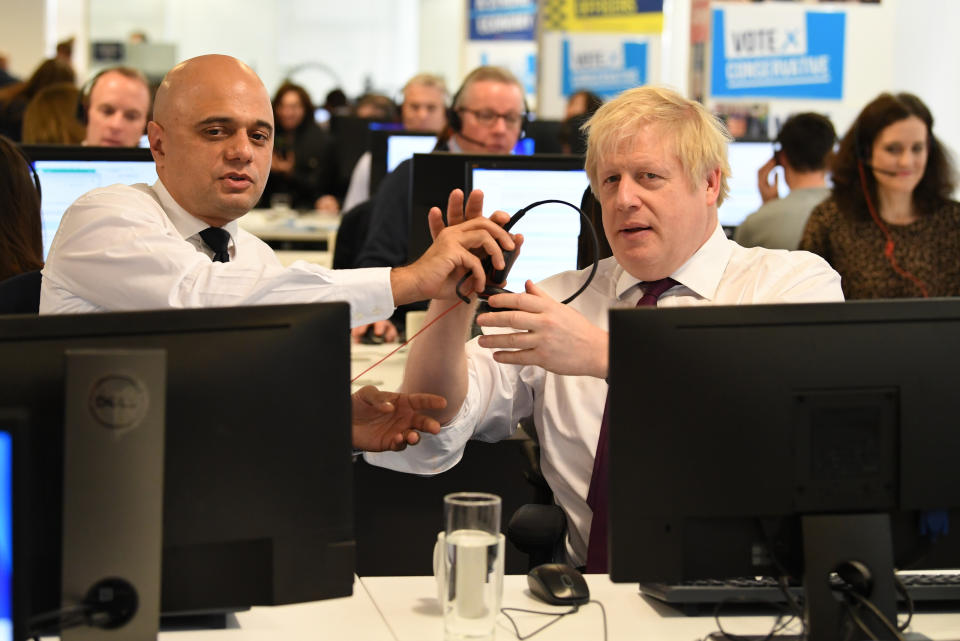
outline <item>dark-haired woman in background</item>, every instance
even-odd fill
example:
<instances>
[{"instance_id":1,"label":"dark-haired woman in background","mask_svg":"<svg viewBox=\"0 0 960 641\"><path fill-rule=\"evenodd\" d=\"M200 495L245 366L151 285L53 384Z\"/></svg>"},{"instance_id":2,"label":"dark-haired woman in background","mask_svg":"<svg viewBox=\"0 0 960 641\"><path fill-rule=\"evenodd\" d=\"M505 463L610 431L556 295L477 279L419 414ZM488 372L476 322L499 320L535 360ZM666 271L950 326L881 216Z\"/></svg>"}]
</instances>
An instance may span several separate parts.
<instances>
[{"instance_id":1,"label":"dark-haired woman in background","mask_svg":"<svg viewBox=\"0 0 960 641\"><path fill-rule=\"evenodd\" d=\"M4 136L0 136L0 281L22 273L40 269L43 265L42 227L40 211L40 200L31 171L24 157L14 143Z\"/></svg>"},{"instance_id":2,"label":"dark-haired woman in background","mask_svg":"<svg viewBox=\"0 0 960 641\"><path fill-rule=\"evenodd\" d=\"M313 103L304 87L291 83L284 83L276 92L273 102L276 130L271 172L260 203L260 207L268 207L279 198L295 209L313 209L315 201L323 194L336 193L334 186L336 173L333 149L328 143L327 136L315 120Z\"/></svg>"},{"instance_id":3,"label":"dark-haired woman in background","mask_svg":"<svg viewBox=\"0 0 960 641\"><path fill-rule=\"evenodd\" d=\"M41 90L28 104L23 116L22 139L23 144L49 144L78 145L85 139L86 129L77 118L77 108L81 94L80 90L71 83L56 83Z\"/></svg>"},{"instance_id":4,"label":"dark-haired woman in background","mask_svg":"<svg viewBox=\"0 0 960 641\"><path fill-rule=\"evenodd\" d=\"M811 212L799 248L820 254L840 273L846 299L917 297L960 295L960 203L951 200L955 174L948 152L933 134L933 118L921 99L909 93L891 94L883 93L865 107L843 139L832 167L833 194Z\"/></svg>"},{"instance_id":5,"label":"dark-haired woman in background","mask_svg":"<svg viewBox=\"0 0 960 641\"><path fill-rule=\"evenodd\" d=\"M28 80L3 87L0 91L0 135L4 135L16 142L21 141L21 134L23 115L28 103L43 88L53 84L62 82L75 83L75 74L73 68L66 62L56 57L45 61L39 65Z\"/></svg>"}]
</instances>

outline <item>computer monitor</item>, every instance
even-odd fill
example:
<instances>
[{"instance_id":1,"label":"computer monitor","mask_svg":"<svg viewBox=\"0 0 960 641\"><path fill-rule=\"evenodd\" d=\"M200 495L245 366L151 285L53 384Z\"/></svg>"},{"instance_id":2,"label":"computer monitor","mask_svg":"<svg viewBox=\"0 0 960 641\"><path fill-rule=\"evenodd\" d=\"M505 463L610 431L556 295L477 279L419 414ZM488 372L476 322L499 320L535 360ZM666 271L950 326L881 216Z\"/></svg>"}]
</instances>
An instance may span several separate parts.
<instances>
[{"instance_id":1,"label":"computer monitor","mask_svg":"<svg viewBox=\"0 0 960 641\"><path fill-rule=\"evenodd\" d=\"M469 190L472 178L472 166L476 163L493 163L485 166L507 170L515 166L520 171L530 171L536 169L561 172L575 172L583 167L583 159L578 156L555 154L539 154L532 156L478 154L457 154L446 152L435 152L430 154L414 154L413 158L409 232L408 237L408 260L413 261L424 253L432 242L427 217L430 208L437 206L445 213L450 192L457 188ZM498 204L498 196L485 193L485 206L502 209L510 203ZM551 193L543 192L537 200L558 197L558 192L551 189ZM571 200L572 204L579 206L583 193L581 188L581 193ZM539 208L524 218L524 223L539 212ZM571 210L571 219L576 220L575 212Z\"/></svg>"},{"instance_id":2,"label":"computer monitor","mask_svg":"<svg viewBox=\"0 0 960 641\"><path fill-rule=\"evenodd\" d=\"M727 228L735 228L749 215L759 209L763 202L757 186L757 173L762 166L772 158L774 151L773 142L757 142L735 141L728 144L728 159L732 174L728 180L729 193L718 210L718 215L721 225ZM784 178L782 166L774 169L778 176L779 196L784 197L790 193Z\"/></svg>"},{"instance_id":3,"label":"computer monitor","mask_svg":"<svg viewBox=\"0 0 960 641\"><path fill-rule=\"evenodd\" d=\"M892 568L960 568L960 534L956 528L960 504L960 431L954 428L960 407L955 378L960 355L960 299L615 310L610 311L610 472L609 571L613 581L670 582L694 579L787 574L804 581L812 638L837 638L838 606L830 591L829 572L852 560L861 561L873 575L873 591L866 595L890 616L896 615ZM953 517L953 528L945 532L932 517Z\"/></svg>"},{"instance_id":4,"label":"computer monitor","mask_svg":"<svg viewBox=\"0 0 960 641\"><path fill-rule=\"evenodd\" d=\"M22 588L23 580L26 576L21 566L27 541L19 528L25 505L20 495L22 491L22 456L25 452L25 440L29 416L23 409L0 407L0 641L14 641L24 638L25 595Z\"/></svg>"},{"instance_id":5,"label":"computer monitor","mask_svg":"<svg viewBox=\"0 0 960 641\"><path fill-rule=\"evenodd\" d=\"M374 194L380 182L386 174L393 171L402 161L412 157L414 153L430 153L434 149L437 139L436 134L431 132L409 131L372 130L370 134L371 167L370 184L370 193Z\"/></svg>"},{"instance_id":6,"label":"computer monitor","mask_svg":"<svg viewBox=\"0 0 960 641\"><path fill-rule=\"evenodd\" d=\"M563 156L544 162L537 157L507 161L482 158L470 161L467 166L466 190L481 189L484 194L484 215L489 217L494 211L502 210L512 214L537 201L548 199L564 200L578 208L590 182L583 167L583 159L576 156ZM581 218L574 209L558 204L546 204L530 210L510 231L524 235L524 245L508 276L506 290L523 292L526 279L538 282L556 273L577 269L579 236L581 229Z\"/></svg>"},{"instance_id":7,"label":"computer monitor","mask_svg":"<svg viewBox=\"0 0 960 641\"><path fill-rule=\"evenodd\" d=\"M164 614L242 609L249 606L291 603L350 595L353 583L354 551L349 370L349 306L344 303L30 317L0 316L0 407L19 406L30 411L32 436L30 540L35 544L29 568L32 613L56 610L60 603L60 550L64 404L64 351L69 348L149 348L166 350L167 366L161 609Z\"/></svg>"},{"instance_id":8,"label":"computer monitor","mask_svg":"<svg viewBox=\"0 0 960 641\"><path fill-rule=\"evenodd\" d=\"M90 190L115 184L154 183L157 179L155 164L149 149L48 145L22 145L23 152L31 162L40 181L41 191L41 213L43 232L43 257L46 258L64 212L78 198Z\"/></svg>"},{"instance_id":9,"label":"computer monitor","mask_svg":"<svg viewBox=\"0 0 960 641\"><path fill-rule=\"evenodd\" d=\"M533 119L526 123L525 128L525 136L535 142L535 153L562 153L562 149L560 137L562 122L557 120L537 119Z\"/></svg>"}]
</instances>

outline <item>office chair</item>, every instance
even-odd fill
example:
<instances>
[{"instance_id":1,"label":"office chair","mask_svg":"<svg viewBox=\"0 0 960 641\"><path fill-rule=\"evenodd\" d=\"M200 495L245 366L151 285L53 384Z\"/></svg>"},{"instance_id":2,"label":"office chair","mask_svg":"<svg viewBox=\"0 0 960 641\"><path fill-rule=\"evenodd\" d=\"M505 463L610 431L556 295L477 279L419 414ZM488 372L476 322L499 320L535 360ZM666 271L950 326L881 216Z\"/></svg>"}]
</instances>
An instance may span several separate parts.
<instances>
[{"instance_id":1,"label":"office chair","mask_svg":"<svg viewBox=\"0 0 960 641\"><path fill-rule=\"evenodd\" d=\"M373 200L371 199L357 205L343 214L337 232L337 237L334 249L332 263L333 269L346 269L355 268L359 256L368 233L369 223L373 208Z\"/></svg>"},{"instance_id":2,"label":"office chair","mask_svg":"<svg viewBox=\"0 0 960 641\"><path fill-rule=\"evenodd\" d=\"M0 282L0 314L37 314L39 309L41 282L41 270L35 270L10 277Z\"/></svg>"},{"instance_id":3,"label":"office chair","mask_svg":"<svg viewBox=\"0 0 960 641\"><path fill-rule=\"evenodd\" d=\"M552 491L543 476L540 465L540 449L532 419L521 420L521 428L528 436L523 445L523 453L526 463L523 476L535 487L535 503L524 504L514 512L508 524L506 534L507 538L517 549L528 555L529 569L545 563L565 561L566 518L561 508L554 503Z\"/></svg>"}]
</instances>

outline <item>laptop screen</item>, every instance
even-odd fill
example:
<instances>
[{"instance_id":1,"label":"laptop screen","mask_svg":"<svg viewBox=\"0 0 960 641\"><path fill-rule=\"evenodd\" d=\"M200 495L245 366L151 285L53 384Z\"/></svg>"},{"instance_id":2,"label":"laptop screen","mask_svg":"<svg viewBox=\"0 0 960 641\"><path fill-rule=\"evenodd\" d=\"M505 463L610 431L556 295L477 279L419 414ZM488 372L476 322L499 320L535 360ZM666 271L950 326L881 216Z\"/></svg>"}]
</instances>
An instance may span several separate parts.
<instances>
[{"instance_id":1,"label":"laptop screen","mask_svg":"<svg viewBox=\"0 0 960 641\"><path fill-rule=\"evenodd\" d=\"M43 231L43 256L45 261L65 210L80 196L93 189L116 184L154 183L158 178L150 150L141 148L116 148L46 145L23 145L23 152L30 161L39 179L41 188L41 212Z\"/></svg>"},{"instance_id":2,"label":"laptop screen","mask_svg":"<svg viewBox=\"0 0 960 641\"><path fill-rule=\"evenodd\" d=\"M736 227L749 215L757 210L763 203L757 186L758 170L773 156L774 148L772 142L746 142L736 141L728 144L728 158L731 169L731 176L728 181L729 194L718 210L719 222L726 227ZM778 176L779 197L784 198L789 192L781 167L776 167L774 171Z\"/></svg>"},{"instance_id":3,"label":"laptop screen","mask_svg":"<svg viewBox=\"0 0 960 641\"><path fill-rule=\"evenodd\" d=\"M392 135L387 138L386 172L393 172L402 161L412 157L414 153L429 153L435 148L437 138L435 135L426 134L422 135Z\"/></svg>"},{"instance_id":4,"label":"laptop screen","mask_svg":"<svg viewBox=\"0 0 960 641\"><path fill-rule=\"evenodd\" d=\"M34 167L40 180L42 196L41 213L43 228L43 252L45 261L62 216L67 208L80 196L93 189L119 183L124 184L146 183L153 184L157 179L154 161L55 160L34 161Z\"/></svg>"},{"instance_id":5,"label":"laptop screen","mask_svg":"<svg viewBox=\"0 0 960 641\"><path fill-rule=\"evenodd\" d=\"M498 167L477 162L470 169L470 188L483 190L484 196L484 215L488 216L498 209L512 214L534 202L550 199L562 200L578 207L589 184L585 171L581 168L555 166L551 168L545 163L538 167L534 156L528 165L520 163ZM516 263L509 274L506 289L522 293L526 279L537 282L556 273L577 269L578 239L581 227L581 218L574 210L563 205L550 204L540 206L529 211L510 231L524 235L524 244ZM582 160L576 159L577 164L582 165Z\"/></svg>"}]
</instances>

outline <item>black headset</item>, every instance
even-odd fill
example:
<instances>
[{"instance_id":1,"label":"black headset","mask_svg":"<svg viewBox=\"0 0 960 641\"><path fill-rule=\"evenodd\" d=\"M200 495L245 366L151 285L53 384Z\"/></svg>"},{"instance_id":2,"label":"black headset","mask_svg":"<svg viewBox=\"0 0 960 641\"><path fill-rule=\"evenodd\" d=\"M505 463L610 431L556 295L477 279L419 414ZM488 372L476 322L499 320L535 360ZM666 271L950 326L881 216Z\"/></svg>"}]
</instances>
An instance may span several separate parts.
<instances>
[{"instance_id":1,"label":"black headset","mask_svg":"<svg viewBox=\"0 0 960 641\"><path fill-rule=\"evenodd\" d=\"M15 146L21 157L32 174L33 180L38 196L38 201L42 201L42 192L40 180L33 163L27 156L20 145L14 145Z\"/></svg>"},{"instance_id":2,"label":"black headset","mask_svg":"<svg viewBox=\"0 0 960 641\"><path fill-rule=\"evenodd\" d=\"M516 212L502 228L508 232L527 212L539 206L547 204L560 204L571 208L577 212L586 226L590 231L593 244L593 262L591 270L582 286L575 292L560 303L568 304L580 295L591 283L597 271L599 262L599 243L597 233L592 222L581 209L566 201L555 199L547 199L530 204ZM485 289L478 296L481 300L485 300L490 296L502 293L512 293L489 283L502 283L506 281L507 276L517 257L516 250L502 250L505 261L505 268L498 270L492 266L492 257L488 256L481 261L486 275ZM470 300L465 294L461 293L460 288L473 274L467 273L458 283L456 287L456 294L463 301L469 304Z\"/></svg>"}]
</instances>

